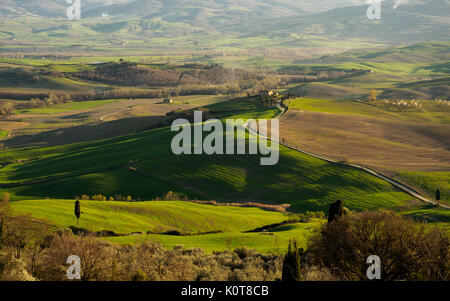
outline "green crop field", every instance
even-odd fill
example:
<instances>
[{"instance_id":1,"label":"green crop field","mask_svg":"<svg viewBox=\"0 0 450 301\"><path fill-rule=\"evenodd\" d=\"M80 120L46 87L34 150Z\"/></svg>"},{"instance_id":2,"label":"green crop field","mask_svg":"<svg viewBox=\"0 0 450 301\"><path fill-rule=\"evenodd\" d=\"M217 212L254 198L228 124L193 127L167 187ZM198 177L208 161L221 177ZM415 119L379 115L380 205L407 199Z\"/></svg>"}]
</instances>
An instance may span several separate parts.
<instances>
[{"instance_id":1,"label":"green crop field","mask_svg":"<svg viewBox=\"0 0 450 301\"><path fill-rule=\"evenodd\" d=\"M230 232L249 231L267 225L282 222L290 218L290 214L266 211L256 208L246 208L227 206L217 206L178 201L121 202L115 201L82 201L81 204L83 213L79 223L79 228L85 228L91 231L98 231L107 230L124 235L136 232L161 234L171 230L186 234L194 234L210 232ZM36 217L49 219L54 226L61 228L76 225L76 218L73 213L74 201L70 200L28 200L11 202L12 209L22 212L27 212Z\"/></svg>"},{"instance_id":2,"label":"green crop field","mask_svg":"<svg viewBox=\"0 0 450 301\"><path fill-rule=\"evenodd\" d=\"M411 106L407 107L403 106L396 106L379 101L371 102L354 101L348 100L324 99L300 98L289 102L289 107L293 109L301 110L324 113L355 115L391 119L396 119L419 122L429 122L446 124L450 123L450 106L446 105L440 105L432 101L420 101L421 107L417 107Z\"/></svg>"},{"instance_id":3,"label":"green crop field","mask_svg":"<svg viewBox=\"0 0 450 301\"><path fill-rule=\"evenodd\" d=\"M220 251L244 247L256 250L262 253L270 253L281 254L285 252L290 239L296 239L299 247L306 248L307 246L308 237L323 223L323 220L312 219L310 223L300 223L281 227L262 233L239 233L241 232L211 234L188 236L152 235L112 237L104 238L108 241L121 244L143 243L148 241L161 243L165 248L172 248L178 245L182 245L186 248L200 247L207 252Z\"/></svg>"},{"instance_id":4,"label":"green crop field","mask_svg":"<svg viewBox=\"0 0 450 301\"><path fill-rule=\"evenodd\" d=\"M0 139L2 139L8 136L9 132L9 131L4 130L0 130Z\"/></svg>"},{"instance_id":5,"label":"green crop field","mask_svg":"<svg viewBox=\"0 0 450 301\"><path fill-rule=\"evenodd\" d=\"M434 206L423 206L421 207L417 207L409 209L402 212L406 216L408 216L419 222L425 222L441 228L445 230L450 234L450 210L443 208L437 208Z\"/></svg>"},{"instance_id":6,"label":"green crop field","mask_svg":"<svg viewBox=\"0 0 450 301\"><path fill-rule=\"evenodd\" d=\"M412 172L400 173L398 177L415 187L421 187L425 193L427 193L433 201L435 198L436 189L439 189L441 193L441 202L445 203L450 204L450 172L446 171L442 172Z\"/></svg>"},{"instance_id":7,"label":"green crop field","mask_svg":"<svg viewBox=\"0 0 450 301\"><path fill-rule=\"evenodd\" d=\"M199 247L209 252L236 248L245 246L265 253L270 252L281 252L285 250L288 240L292 238L297 238L301 246L305 247L307 238L323 221L316 218L307 223L290 224L278 227L263 233L243 233L256 228L282 222L296 217L290 214L267 211L256 208L247 208L227 206L218 206L176 201L157 201L132 203L128 202L100 201L81 201L82 213L79 223L79 227L92 231L112 231L123 236L104 238L112 242L123 243L137 243L147 241L156 241L169 248L181 244L188 248ZM33 200L12 202L11 207L17 212L30 213L35 217L44 219L57 228L65 228L76 225L76 219L73 214L74 200L55 200ZM168 231L179 231L183 236L163 234ZM217 232L212 234L201 234L208 232ZM145 234L149 231L155 234Z\"/></svg>"}]
</instances>

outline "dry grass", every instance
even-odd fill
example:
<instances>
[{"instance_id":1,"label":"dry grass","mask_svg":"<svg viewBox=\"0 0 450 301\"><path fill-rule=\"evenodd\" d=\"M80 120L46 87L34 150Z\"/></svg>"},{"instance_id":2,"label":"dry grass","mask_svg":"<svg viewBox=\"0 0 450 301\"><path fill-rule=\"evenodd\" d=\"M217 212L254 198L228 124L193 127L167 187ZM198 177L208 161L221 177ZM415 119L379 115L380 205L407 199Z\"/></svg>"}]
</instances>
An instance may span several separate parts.
<instances>
[{"instance_id":1,"label":"dry grass","mask_svg":"<svg viewBox=\"0 0 450 301\"><path fill-rule=\"evenodd\" d=\"M243 207L251 207L258 208L269 211L272 211L284 213L288 210L291 205L289 204L274 205L258 203L254 202L238 203L219 203L215 201L205 201L195 200L191 202L194 202L200 204L210 204L216 206L222 206Z\"/></svg>"},{"instance_id":2,"label":"dry grass","mask_svg":"<svg viewBox=\"0 0 450 301\"><path fill-rule=\"evenodd\" d=\"M8 131L16 128L25 127L29 125L28 123L15 121L10 121L4 120L6 121L0 121L0 130L4 130Z\"/></svg>"}]
</instances>

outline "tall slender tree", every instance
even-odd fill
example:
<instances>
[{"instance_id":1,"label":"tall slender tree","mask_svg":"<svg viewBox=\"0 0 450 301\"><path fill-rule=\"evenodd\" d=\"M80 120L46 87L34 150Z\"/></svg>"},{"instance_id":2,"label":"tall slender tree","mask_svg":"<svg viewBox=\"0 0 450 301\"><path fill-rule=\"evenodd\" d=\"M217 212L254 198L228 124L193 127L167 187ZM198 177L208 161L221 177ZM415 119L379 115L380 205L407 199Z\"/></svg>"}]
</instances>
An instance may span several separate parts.
<instances>
[{"instance_id":1,"label":"tall slender tree","mask_svg":"<svg viewBox=\"0 0 450 301\"><path fill-rule=\"evenodd\" d=\"M282 281L302 281L301 272L301 263L300 256L304 249L299 249L297 245L297 241L295 239L289 241L288 250L283 262L282 277Z\"/></svg>"},{"instance_id":2,"label":"tall slender tree","mask_svg":"<svg viewBox=\"0 0 450 301\"><path fill-rule=\"evenodd\" d=\"M74 212L76 217L77 217L77 226L78 228L78 223L81 213L81 205L79 200L78 199L75 203L75 208Z\"/></svg>"},{"instance_id":3,"label":"tall slender tree","mask_svg":"<svg viewBox=\"0 0 450 301\"><path fill-rule=\"evenodd\" d=\"M440 190L438 190L440 189L436 190L436 200L438 204L439 204L439 203L441 199Z\"/></svg>"}]
</instances>

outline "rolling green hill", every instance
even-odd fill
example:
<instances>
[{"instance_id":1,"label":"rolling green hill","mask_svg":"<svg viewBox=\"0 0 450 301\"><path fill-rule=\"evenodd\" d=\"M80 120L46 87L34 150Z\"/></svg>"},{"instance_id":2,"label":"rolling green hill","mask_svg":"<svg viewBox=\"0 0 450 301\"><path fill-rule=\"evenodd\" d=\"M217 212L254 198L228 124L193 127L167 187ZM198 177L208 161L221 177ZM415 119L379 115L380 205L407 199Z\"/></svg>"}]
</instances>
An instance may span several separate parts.
<instances>
[{"instance_id":1,"label":"rolling green hill","mask_svg":"<svg viewBox=\"0 0 450 301\"><path fill-rule=\"evenodd\" d=\"M326 55L316 59L298 61L298 65L290 65L279 68L279 72L300 75L316 75L327 72L346 72L346 75L333 79L301 84L286 91L307 97L332 98L366 98L370 89L378 89L380 97L392 99L433 99L438 98L447 99L450 95L448 84L450 52L450 42L428 42L405 46L366 50L351 51L338 54Z\"/></svg>"},{"instance_id":2,"label":"rolling green hill","mask_svg":"<svg viewBox=\"0 0 450 301\"><path fill-rule=\"evenodd\" d=\"M126 202L108 201L81 201L83 215L80 220L79 227L88 229L95 232L104 230L113 231L118 234L124 235L137 232L146 233L162 234L168 231L176 231L186 234L191 234L211 232L230 232L249 231L267 225L282 222L289 219L289 215L276 212L270 212L255 208L245 208L226 206L216 206L177 201ZM49 219L56 228L62 228L77 224L73 212L74 200L26 200L11 203L12 208L17 211L30 213L35 217Z\"/></svg>"},{"instance_id":3,"label":"rolling green hill","mask_svg":"<svg viewBox=\"0 0 450 301\"><path fill-rule=\"evenodd\" d=\"M82 214L79 223L79 227L94 232L104 231L113 232L119 236L103 238L112 242L123 243L140 243L146 241L155 241L161 243L168 248L181 244L188 248L199 247L209 252L244 247L255 249L261 252L281 252L285 250L289 239L296 238L302 247L306 247L307 237L324 221L315 218L305 223L288 224L271 229L263 233L259 232L245 233L260 227L280 223L291 219L298 220L296 216L253 208L205 205L187 202L171 201L157 201L133 203L125 202L115 202L81 201ZM30 213L35 217L44 219L56 228L61 229L76 225L76 219L73 213L74 200L55 200L35 200L12 202L11 206L15 212ZM172 233L178 232L183 235L167 234L168 230ZM146 234L149 230L153 234Z\"/></svg>"},{"instance_id":4,"label":"rolling green hill","mask_svg":"<svg viewBox=\"0 0 450 301\"><path fill-rule=\"evenodd\" d=\"M172 153L170 147L171 140L174 135L168 127L111 139L48 148L7 150L2 153L0 162L12 162L0 169L0 187L10 192L15 199L48 197L55 198L71 198L85 194L101 194L109 196L120 194L148 200L164 194L170 190L187 194L191 198L222 201L249 201L273 204L290 204L293 212L327 210L329 203L338 199L344 200L349 208L357 210L383 208L395 208L404 204L412 198L395 189L388 183L352 168L326 162L284 147L280 147L280 162L274 166L260 166L260 156L250 155L185 155L177 156ZM278 111L270 109L232 116L246 118L273 117Z\"/></svg>"}]
</instances>

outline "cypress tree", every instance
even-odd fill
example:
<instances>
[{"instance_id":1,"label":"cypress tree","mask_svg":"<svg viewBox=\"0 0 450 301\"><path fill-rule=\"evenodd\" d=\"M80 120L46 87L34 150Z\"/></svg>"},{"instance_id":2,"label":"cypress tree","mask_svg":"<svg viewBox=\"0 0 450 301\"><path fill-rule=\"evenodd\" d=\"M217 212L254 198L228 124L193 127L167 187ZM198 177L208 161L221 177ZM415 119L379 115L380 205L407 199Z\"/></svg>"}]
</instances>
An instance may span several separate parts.
<instances>
[{"instance_id":1,"label":"cypress tree","mask_svg":"<svg viewBox=\"0 0 450 301\"><path fill-rule=\"evenodd\" d=\"M328 220L329 223L333 221L338 219L338 218L343 216L345 214L344 207L344 203L340 200L339 200L334 203L330 204Z\"/></svg>"},{"instance_id":2,"label":"cypress tree","mask_svg":"<svg viewBox=\"0 0 450 301\"><path fill-rule=\"evenodd\" d=\"M436 192L436 201L439 202L441 198L440 193L440 191L439 188Z\"/></svg>"},{"instance_id":3,"label":"cypress tree","mask_svg":"<svg viewBox=\"0 0 450 301\"><path fill-rule=\"evenodd\" d=\"M289 241L288 251L284 259L282 271L282 281L301 281L301 272L300 251L297 246L297 242L295 239Z\"/></svg>"},{"instance_id":4,"label":"cypress tree","mask_svg":"<svg viewBox=\"0 0 450 301\"><path fill-rule=\"evenodd\" d=\"M77 226L78 228L78 223L81 213L81 208L80 201L77 200L75 203L75 208L74 212L77 218Z\"/></svg>"}]
</instances>

